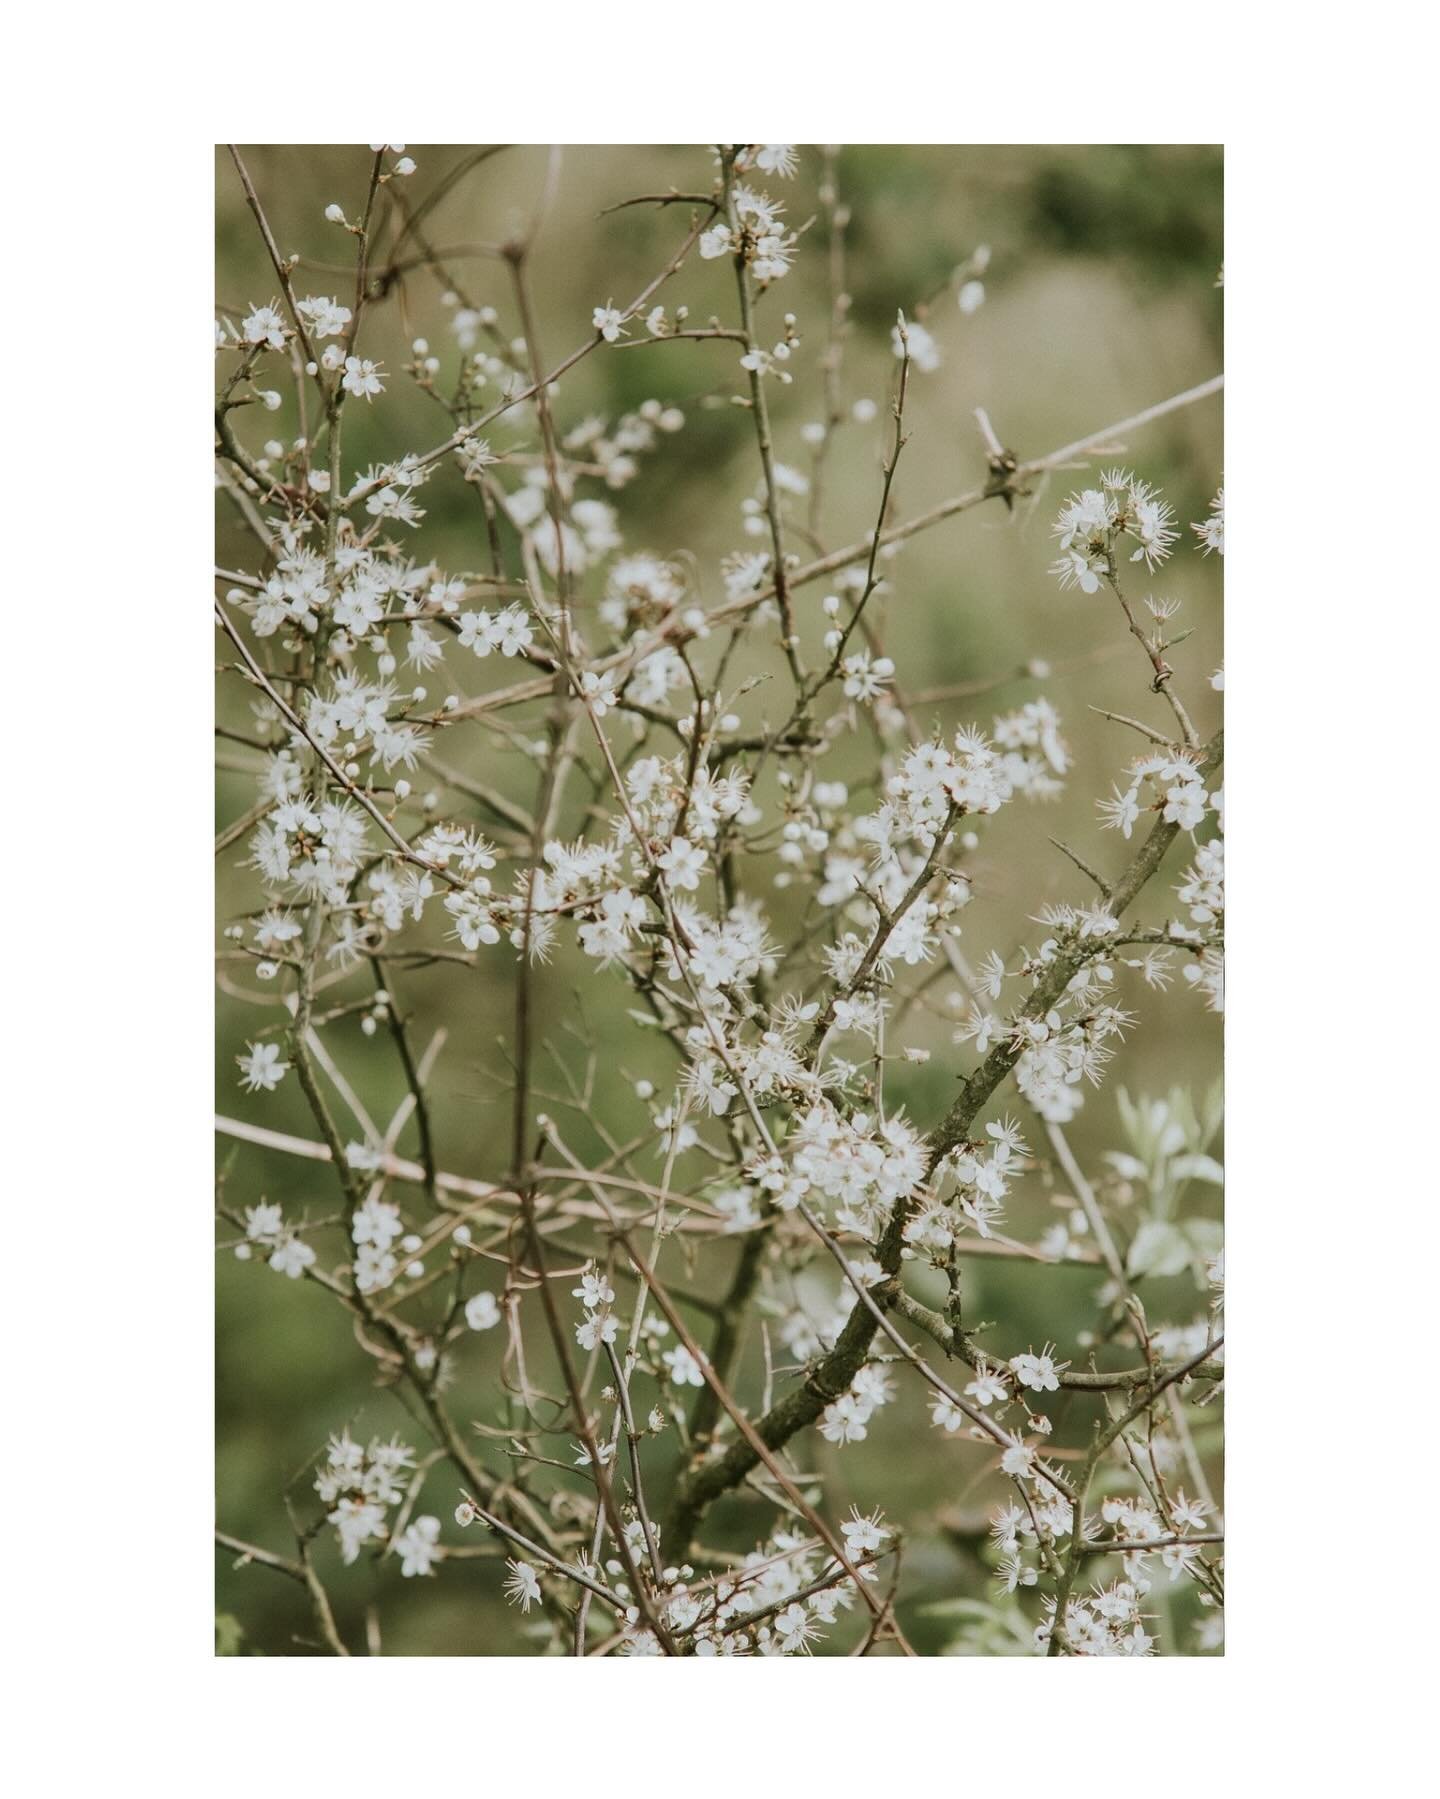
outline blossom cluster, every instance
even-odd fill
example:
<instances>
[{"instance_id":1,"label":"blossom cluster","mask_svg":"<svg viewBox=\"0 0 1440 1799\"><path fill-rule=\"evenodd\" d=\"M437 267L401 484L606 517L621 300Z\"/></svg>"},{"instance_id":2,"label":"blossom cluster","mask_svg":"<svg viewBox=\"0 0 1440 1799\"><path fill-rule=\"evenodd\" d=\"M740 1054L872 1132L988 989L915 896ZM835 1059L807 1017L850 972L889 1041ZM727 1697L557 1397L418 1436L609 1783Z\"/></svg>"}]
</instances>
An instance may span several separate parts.
<instances>
[{"instance_id":1,"label":"blossom cluster","mask_svg":"<svg viewBox=\"0 0 1440 1799\"><path fill-rule=\"evenodd\" d=\"M1168 559L1178 538L1173 508L1149 483L1120 468L1102 473L1099 486L1072 495L1061 510L1053 528L1062 554L1051 568L1063 588L1077 587L1089 595L1098 591L1103 581L1114 578L1118 558L1144 563L1150 571Z\"/></svg>"},{"instance_id":2,"label":"blossom cluster","mask_svg":"<svg viewBox=\"0 0 1440 1799\"><path fill-rule=\"evenodd\" d=\"M412 1576L430 1572L431 1565L443 1552L438 1548L439 1520L423 1516L392 1537L389 1514L406 1501L406 1480L414 1473L414 1449L396 1439L385 1441L374 1439L364 1446L353 1440L347 1430L329 1441L325 1462L314 1479L314 1490L328 1510L327 1521L334 1526L343 1562L353 1563L368 1544L389 1542L402 1559L402 1574Z\"/></svg>"}]
</instances>

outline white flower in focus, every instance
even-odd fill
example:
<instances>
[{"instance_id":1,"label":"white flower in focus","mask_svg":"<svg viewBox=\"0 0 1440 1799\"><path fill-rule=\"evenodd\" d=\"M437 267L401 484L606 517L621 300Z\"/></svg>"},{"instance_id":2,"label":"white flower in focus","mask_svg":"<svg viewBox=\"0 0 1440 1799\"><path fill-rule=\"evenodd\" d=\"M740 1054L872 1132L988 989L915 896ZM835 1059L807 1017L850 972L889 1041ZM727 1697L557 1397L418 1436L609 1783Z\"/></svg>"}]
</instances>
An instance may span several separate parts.
<instances>
[{"instance_id":1,"label":"white flower in focus","mask_svg":"<svg viewBox=\"0 0 1440 1799\"><path fill-rule=\"evenodd\" d=\"M1191 528L1199 537L1203 552L1206 556L1213 552L1223 557L1225 552L1225 524L1224 489L1222 485L1210 503L1211 516L1206 520L1193 523Z\"/></svg>"},{"instance_id":2,"label":"white flower in focus","mask_svg":"<svg viewBox=\"0 0 1440 1799\"><path fill-rule=\"evenodd\" d=\"M893 675L895 665L890 657L880 657L872 661L868 651L863 651L847 657L842 664L843 690L846 697L864 702L872 701L882 694L885 686Z\"/></svg>"},{"instance_id":3,"label":"white flower in focus","mask_svg":"<svg viewBox=\"0 0 1440 1799\"><path fill-rule=\"evenodd\" d=\"M842 1521L841 1526L847 1552L851 1557L879 1550L890 1534L889 1530L879 1522L880 1516L879 1510L868 1516L861 1516L853 1505L851 1518Z\"/></svg>"},{"instance_id":4,"label":"white flower in focus","mask_svg":"<svg viewBox=\"0 0 1440 1799\"><path fill-rule=\"evenodd\" d=\"M235 1058L242 1071L242 1083L250 1092L274 1090L288 1071L290 1065L280 1059L280 1047L274 1043L247 1044L247 1054Z\"/></svg>"},{"instance_id":5,"label":"white flower in focus","mask_svg":"<svg viewBox=\"0 0 1440 1799\"><path fill-rule=\"evenodd\" d=\"M781 1645L786 1653L796 1653L807 1646L816 1634L809 1615L803 1606L795 1602L783 1610L775 1617L775 1628L779 1635Z\"/></svg>"},{"instance_id":6,"label":"white flower in focus","mask_svg":"<svg viewBox=\"0 0 1440 1799\"><path fill-rule=\"evenodd\" d=\"M528 1613L531 1604L541 1600L541 1590L535 1569L528 1563L522 1560L508 1559L507 1563L510 1573L504 1585L504 1593L510 1603L519 1605L522 1611Z\"/></svg>"},{"instance_id":7,"label":"white flower in focus","mask_svg":"<svg viewBox=\"0 0 1440 1799\"><path fill-rule=\"evenodd\" d=\"M1007 1389L1003 1380L995 1370L988 1367L982 1362L976 1372L975 1377L964 1389L966 1395L974 1399L977 1405L984 1407L1007 1398Z\"/></svg>"},{"instance_id":8,"label":"white flower in focus","mask_svg":"<svg viewBox=\"0 0 1440 1799\"><path fill-rule=\"evenodd\" d=\"M787 179L793 175L798 165L796 146L788 144L760 145L755 157L755 164L763 173Z\"/></svg>"},{"instance_id":9,"label":"white flower in focus","mask_svg":"<svg viewBox=\"0 0 1440 1799\"><path fill-rule=\"evenodd\" d=\"M278 350L284 348L286 337L286 328L276 305L253 307L242 323L242 334L247 343L258 345L263 344Z\"/></svg>"},{"instance_id":10,"label":"white flower in focus","mask_svg":"<svg viewBox=\"0 0 1440 1799\"><path fill-rule=\"evenodd\" d=\"M505 608L498 616L494 624L495 647L507 658L512 658L523 653L532 647L534 641L533 632L528 616L523 608L516 604Z\"/></svg>"},{"instance_id":11,"label":"white flower in focus","mask_svg":"<svg viewBox=\"0 0 1440 1799\"><path fill-rule=\"evenodd\" d=\"M842 1445L865 1439L872 1408L848 1392L826 1408L821 1417L821 1432L828 1440Z\"/></svg>"},{"instance_id":12,"label":"white flower in focus","mask_svg":"<svg viewBox=\"0 0 1440 1799\"><path fill-rule=\"evenodd\" d=\"M1200 1500L1187 1498L1184 1491L1180 1488L1171 1507L1171 1515L1176 1525L1182 1529L1203 1530L1208 1520L1208 1507Z\"/></svg>"},{"instance_id":13,"label":"white flower in focus","mask_svg":"<svg viewBox=\"0 0 1440 1799\"><path fill-rule=\"evenodd\" d=\"M1010 1359L1009 1366L1023 1386L1036 1391L1059 1391L1059 1374L1067 1364L1055 1364L1047 1346L1047 1350L1038 1356L1031 1353L1020 1354Z\"/></svg>"},{"instance_id":14,"label":"white flower in focus","mask_svg":"<svg viewBox=\"0 0 1440 1799\"><path fill-rule=\"evenodd\" d=\"M384 391L384 386L380 371L381 365L370 360L347 356L344 364L345 372L341 384L345 391L359 398L370 398Z\"/></svg>"},{"instance_id":15,"label":"white flower in focus","mask_svg":"<svg viewBox=\"0 0 1440 1799\"><path fill-rule=\"evenodd\" d=\"M581 1325L576 1327L576 1339L580 1347L592 1352L601 1345L613 1343L618 1333L618 1319L611 1311L590 1313Z\"/></svg>"},{"instance_id":16,"label":"white flower in focus","mask_svg":"<svg viewBox=\"0 0 1440 1799\"><path fill-rule=\"evenodd\" d=\"M571 1290L573 1296L580 1298L587 1310L599 1309L614 1302L615 1292L606 1275L599 1271L587 1268L581 1275L581 1286Z\"/></svg>"},{"instance_id":17,"label":"white flower in focus","mask_svg":"<svg viewBox=\"0 0 1440 1799\"><path fill-rule=\"evenodd\" d=\"M606 1466L613 1460L617 1446L612 1442L600 1442L597 1446L600 1467ZM574 1444L576 1465L584 1467L592 1465L592 1458L589 1450L583 1442Z\"/></svg>"},{"instance_id":18,"label":"white flower in focus","mask_svg":"<svg viewBox=\"0 0 1440 1799\"><path fill-rule=\"evenodd\" d=\"M348 1565L355 1563L365 1544L381 1535L385 1527L385 1506L379 1499L361 1496L349 1496L340 1500L339 1504L328 1514L327 1521L335 1525L340 1542L342 1560Z\"/></svg>"},{"instance_id":19,"label":"white flower in focus","mask_svg":"<svg viewBox=\"0 0 1440 1799\"><path fill-rule=\"evenodd\" d=\"M297 311L306 322L311 338L323 338L342 335L352 319L352 310L341 305L332 297L310 296L297 302Z\"/></svg>"},{"instance_id":20,"label":"white flower in focus","mask_svg":"<svg viewBox=\"0 0 1440 1799\"><path fill-rule=\"evenodd\" d=\"M699 886L699 878L706 862L706 851L683 837L672 838L669 848L658 858L658 865L670 878L670 886L694 892Z\"/></svg>"},{"instance_id":21,"label":"white flower in focus","mask_svg":"<svg viewBox=\"0 0 1440 1799\"><path fill-rule=\"evenodd\" d=\"M1015 1479L1027 1479L1033 1474L1036 1458L1033 1450L1017 1439L1010 1442L1001 1457L1001 1467L1003 1472Z\"/></svg>"}]
</instances>

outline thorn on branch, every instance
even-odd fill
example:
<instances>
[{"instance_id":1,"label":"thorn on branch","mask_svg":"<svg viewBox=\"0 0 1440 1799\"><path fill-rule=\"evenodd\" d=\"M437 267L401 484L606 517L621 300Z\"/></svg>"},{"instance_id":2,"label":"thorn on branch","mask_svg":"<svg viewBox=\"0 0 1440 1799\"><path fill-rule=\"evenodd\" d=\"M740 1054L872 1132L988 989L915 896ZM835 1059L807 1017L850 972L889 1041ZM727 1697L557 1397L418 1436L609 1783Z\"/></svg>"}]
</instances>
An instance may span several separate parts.
<instances>
[{"instance_id":1,"label":"thorn on branch","mask_svg":"<svg viewBox=\"0 0 1440 1799\"><path fill-rule=\"evenodd\" d=\"M1104 898L1108 900L1111 894L1110 885L1078 853L1061 841L1052 837L1048 840L1079 868L1097 887Z\"/></svg>"},{"instance_id":2,"label":"thorn on branch","mask_svg":"<svg viewBox=\"0 0 1440 1799\"><path fill-rule=\"evenodd\" d=\"M989 475L984 491L986 497L1002 497L1008 511L1012 511L1015 497L1024 497L1030 490L1017 484L1017 478L1020 462L1016 454L1002 445L995 432L985 409L977 406L975 415L985 447Z\"/></svg>"}]
</instances>

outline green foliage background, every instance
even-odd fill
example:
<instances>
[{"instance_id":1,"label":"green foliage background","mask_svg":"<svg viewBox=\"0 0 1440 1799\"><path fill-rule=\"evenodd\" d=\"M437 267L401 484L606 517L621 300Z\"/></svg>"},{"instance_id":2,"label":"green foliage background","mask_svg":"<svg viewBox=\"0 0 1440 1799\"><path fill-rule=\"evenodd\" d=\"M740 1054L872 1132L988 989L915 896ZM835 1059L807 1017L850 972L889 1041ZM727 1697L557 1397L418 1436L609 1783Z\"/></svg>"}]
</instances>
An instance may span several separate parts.
<instances>
[{"instance_id":1,"label":"green foliage background","mask_svg":"<svg viewBox=\"0 0 1440 1799\"><path fill-rule=\"evenodd\" d=\"M832 455L823 527L827 549L860 538L874 523L896 308L925 316L945 355L938 372L913 376L895 516L907 517L984 479L972 408L985 405L1006 445L1036 456L1213 375L1221 365L1222 162L1217 146L852 146L840 153L854 325L846 350L845 397L877 400L877 422L845 428ZM1097 833L1093 806L1141 745L1087 708L1110 707L1165 724L1138 650L1102 598L1061 593L1048 575L1050 518L1070 483L1060 475L1012 517L993 504L920 535L893 564L882 630L905 691L997 677L1043 656L1058 673L928 709L943 727L990 717L1043 690L1059 706L1076 759L1065 797L1050 809L1016 803L985 836L963 940L973 955L1037 938L1028 918L1046 901L1082 898L1083 880L1047 839L1060 836L1112 870L1124 846ZM313 1518L308 1465L334 1429L426 1439L393 1392L380 1391L341 1311L316 1290L221 1253L217 1263L217 1519L223 1529L281 1552L293 1549L284 1496ZM655 397L684 408L688 425L644 460L642 476L614 500L629 548L696 551L703 598L715 602L720 556L746 546L738 507L758 478L751 432L723 397L738 387L733 344L592 354L563 380L556 410L565 426ZM875 1418L868 1442L838 1454L818 1439L795 1446L824 1476L836 1510L881 1503L911 1536L901 1616L916 1646L934 1653L953 1639L957 1609L990 1602L995 1592L979 1556L991 1486L981 1449L930 1431L918 1382ZM700 148L571 147L533 266L546 365L586 340L594 305L629 301L685 235L686 208L599 211L635 193L707 187L711 160ZM397 976L391 987L422 1043L442 1023L450 1036L432 1094L442 1167L486 1179L504 1176L508 1140L503 1042L512 1006L510 953L496 949L469 971L445 965ZM344 1570L328 1543L318 1552L343 1633L358 1646L368 1604L380 1603L386 1654L525 1653L520 1619L501 1604L497 1563L455 1563L432 1581L401 1580L394 1560ZM538 982L539 1029L578 1074L595 1052L594 1108L622 1135L644 1126L633 1081L673 1079L669 1048L628 1025L624 988L564 948ZM1116 1095L1210 1090L1219 1073L1220 1024L1184 989L1160 996L1125 988L1143 1021L1069 1133L1086 1170L1123 1142ZM412 337L427 336L452 379L456 352L436 280L421 269L366 320L365 348L391 371L383 400L347 410L346 467L440 442L446 415L399 373ZM352 240L322 219L328 201L359 208L370 161L363 146L244 149L282 250L348 266ZM1054 1339L1066 1355L1091 1316L1094 1271L975 1261L966 1287L967 1316L994 1320L997 1354ZM804 338L793 387L770 389L780 459L807 470L799 425L820 414L818 365L828 310L822 221L761 313L796 312ZM1210 400L1139 432L1120 457L1166 491L1181 521L1201 518L1222 475L1221 408ZM309 1654L314 1630L301 1589L221 1552L217 1560L222 1653ZM520 146L490 160L444 201L429 226L437 245L500 240L525 218L543 182L545 151ZM1155 580L1195 632L1171 658L1202 732L1219 722L1207 678L1220 661L1220 571L1185 546ZM237 1087L234 1055L274 1014L222 990L218 1001L217 1106L225 1114L313 1136L296 1081L251 1099ZM288 1214L333 1212L336 1194L325 1168L219 1140L227 1204L280 1201ZM234 308L271 300L276 286L227 155L217 156L217 300ZM424 490L423 551L451 570L483 565L483 525L472 493L449 471ZM971 1058L932 1020L913 1036L934 1052L928 1065L894 1069L887 1096L928 1127ZM387 1118L405 1091L388 1038L346 1023L328 1039L367 1106ZM442 758L529 804L533 765L475 731L439 739ZM460 1420L494 1422L499 1332L466 1343L449 1401ZM701 320L734 315L729 264L692 262L658 297ZM260 891L238 845L216 863L220 921L256 905ZM946 278L983 241L993 250L981 312L960 317ZM1044 1169L1028 1179L1009 1212L1012 1233L1033 1240L1055 1216ZM519 335L500 266L457 260L468 298L497 305L506 335ZM242 814L255 794L232 744L217 780L217 827ZM1185 1274L1146 1287L1153 1319L1190 1319L1201 1300ZM711 1539L748 1549L760 1527L752 1504L732 1498L712 1514ZM222 500L216 514L220 564L255 569L254 543ZM799 176L780 193L796 226L815 213L819 156L805 151ZM248 447L299 431L292 392L280 414L235 415ZM412 201L459 159L462 146L413 146ZM874 775L868 740L855 734L830 759L828 774L859 786ZM231 678L219 687L217 721L245 732L248 694ZM450 1524L454 1481L443 1465L432 1473L422 1504ZM305 269L297 289L351 297L348 276ZM1057 1444L1082 1440L1093 1411L1058 1409ZM516 677L499 659L464 668L472 690ZM798 611L817 643L821 585L805 589ZM757 867L755 879L782 928L795 915ZM1219 1215L1212 1188L1190 1188L1183 1213ZM524 427L503 422L488 433L497 448L524 443ZM780 690L761 688L746 703L757 724ZM565 1131L582 1154L595 1142L570 1114ZM987 1646L1005 1652L1005 1627L987 1618ZM1160 882L1138 915L1166 912ZM733 1250L721 1248L709 1277L719 1284ZM256 984L228 963L226 983Z\"/></svg>"}]
</instances>

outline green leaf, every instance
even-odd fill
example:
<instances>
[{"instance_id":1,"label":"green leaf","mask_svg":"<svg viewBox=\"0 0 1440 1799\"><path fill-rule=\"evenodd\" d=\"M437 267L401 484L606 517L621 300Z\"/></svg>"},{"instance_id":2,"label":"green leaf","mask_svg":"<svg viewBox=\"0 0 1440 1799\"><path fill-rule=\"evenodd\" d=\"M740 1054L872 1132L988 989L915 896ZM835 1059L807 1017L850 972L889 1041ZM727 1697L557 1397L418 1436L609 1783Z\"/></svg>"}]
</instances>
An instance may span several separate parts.
<instances>
[{"instance_id":1,"label":"green leaf","mask_svg":"<svg viewBox=\"0 0 1440 1799\"><path fill-rule=\"evenodd\" d=\"M1224 1169L1211 1157L1202 1153L1178 1156L1171 1165L1170 1173L1174 1179L1181 1181L1197 1179L1221 1186L1224 1184Z\"/></svg>"},{"instance_id":2,"label":"green leaf","mask_svg":"<svg viewBox=\"0 0 1440 1799\"><path fill-rule=\"evenodd\" d=\"M1219 1221L1208 1219L1193 1219L1186 1222L1180 1227L1192 1245L1197 1266L1200 1270L1223 1248L1223 1228Z\"/></svg>"},{"instance_id":3,"label":"green leaf","mask_svg":"<svg viewBox=\"0 0 1440 1799\"><path fill-rule=\"evenodd\" d=\"M989 1616L994 1608L984 1602L963 1598L951 1598L944 1600L925 1604L918 1608L921 1615L942 1617L965 1616Z\"/></svg>"},{"instance_id":4,"label":"green leaf","mask_svg":"<svg viewBox=\"0 0 1440 1799\"><path fill-rule=\"evenodd\" d=\"M1203 1103L1201 1120L1202 1132L1202 1142L1207 1142L1213 1137L1223 1121L1224 1113L1224 1084L1222 1076L1213 1083L1207 1092Z\"/></svg>"},{"instance_id":5,"label":"green leaf","mask_svg":"<svg viewBox=\"0 0 1440 1799\"><path fill-rule=\"evenodd\" d=\"M1193 1252L1192 1245L1183 1228L1161 1220L1149 1219L1141 1225L1130 1246L1125 1268L1131 1278L1149 1275L1163 1278L1183 1273L1191 1266Z\"/></svg>"}]
</instances>

